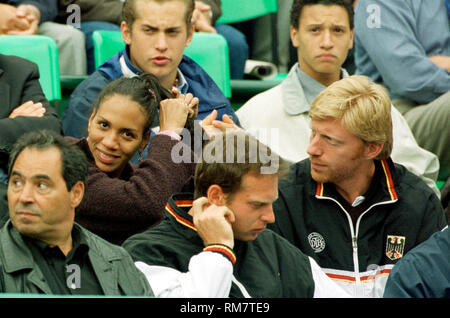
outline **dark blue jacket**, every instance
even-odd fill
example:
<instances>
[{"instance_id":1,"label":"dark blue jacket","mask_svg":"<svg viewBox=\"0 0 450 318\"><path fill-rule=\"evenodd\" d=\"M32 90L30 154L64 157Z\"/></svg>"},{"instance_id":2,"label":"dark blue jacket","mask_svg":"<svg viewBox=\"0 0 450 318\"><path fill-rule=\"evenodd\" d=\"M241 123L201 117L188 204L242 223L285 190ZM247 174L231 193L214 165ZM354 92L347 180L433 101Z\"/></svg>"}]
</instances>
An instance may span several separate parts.
<instances>
[{"instance_id":1,"label":"dark blue jacket","mask_svg":"<svg viewBox=\"0 0 450 318\"><path fill-rule=\"evenodd\" d=\"M81 83L77 87L72 94L62 118L64 134L69 136L80 138L87 136L87 129L89 117L95 100L103 88L110 82L123 76L120 66L119 60L122 55L124 55L127 66L137 74L143 73L131 64L125 49L115 55L98 68L94 73ZM231 106L229 101L223 94L220 89L206 72L196 63L190 58L183 56L179 68L188 83L188 92L199 98L198 114L197 119L201 120L209 114L215 109L218 111L217 119L221 119L223 114L227 114L233 117L234 122L239 124L238 120Z\"/></svg>"},{"instance_id":2,"label":"dark blue jacket","mask_svg":"<svg viewBox=\"0 0 450 318\"><path fill-rule=\"evenodd\" d=\"M399 261L392 271L387 282L384 294L384 298L450 298L450 228L444 230L433 234L429 239L407 253L405 257Z\"/></svg>"}]
</instances>

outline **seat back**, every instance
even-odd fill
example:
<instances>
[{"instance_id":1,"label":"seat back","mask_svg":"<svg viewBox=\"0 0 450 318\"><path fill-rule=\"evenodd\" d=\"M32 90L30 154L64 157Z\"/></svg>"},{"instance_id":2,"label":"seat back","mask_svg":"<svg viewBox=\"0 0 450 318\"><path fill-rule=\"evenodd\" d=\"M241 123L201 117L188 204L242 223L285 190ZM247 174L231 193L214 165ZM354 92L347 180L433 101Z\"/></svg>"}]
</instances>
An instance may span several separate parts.
<instances>
[{"instance_id":1,"label":"seat back","mask_svg":"<svg viewBox=\"0 0 450 318\"><path fill-rule=\"evenodd\" d=\"M107 60L115 54L120 51L124 49L125 45L120 31L97 30L92 33L93 44L94 48L94 52L95 68L97 68L103 64Z\"/></svg>"},{"instance_id":2,"label":"seat back","mask_svg":"<svg viewBox=\"0 0 450 318\"><path fill-rule=\"evenodd\" d=\"M228 45L226 40L222 35L213 33L203 33L195 32L192 40L189 46L185 48L184 54L192 59L202 67L215 82L222 92L227 98L231 98L230 73L229 62Z\"/></svg>"},{"instance_id":3,"label":"seat back","mask_svg":"<svg viewBox=\"0 0 450 318\"><path fill-rule=\"evenodd\" d=\"M38 65L40 76L39 80L44 94L49 101L56 101L61 99L61 94L60 79L58 57L58 51L56 43L52 38L46 36L38 35L21 36L17 35L0 35L0 53L6 55L13 55L32 61Z\"/></svg>"},{"instance_id":4,"label":"seat back","mask_svg":"<svg viewBox=\"0 0 450 318\"><path fill-rule=\"evenodd\" d=\"M221 2L222 14L216 23L222 23L222 24L239 22L252 19L268 14L277 12L278 7L277 0L222 0Z\"/></svg>"},{"instance_id":5,"label":"seat back","mask_svg":"<svg viewBox=\"0 0 450 318\"><path fill-rule=\"evenodd\" d=\"M211 77L223 92L226 97L230 97L231 95L229 67L228 46L227 42L221 35L209 33L197 33L196 31L189 46L185 48L185 55L191 58L203 68ZM120 31L110 31L98 30L93 32L93 36L95 63L96 68L102 65L105 61L124 48L125 44Z\"/></svg>"}]
</instances>

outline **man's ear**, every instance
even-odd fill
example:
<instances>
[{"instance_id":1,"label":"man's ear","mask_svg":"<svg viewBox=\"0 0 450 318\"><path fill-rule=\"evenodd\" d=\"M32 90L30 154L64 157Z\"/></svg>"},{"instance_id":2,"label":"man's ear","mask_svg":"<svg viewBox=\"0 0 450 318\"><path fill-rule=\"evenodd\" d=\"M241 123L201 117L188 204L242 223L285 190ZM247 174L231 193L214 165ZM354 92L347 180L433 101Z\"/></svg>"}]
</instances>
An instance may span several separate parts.
<instances>
[{"instance_id":1,"label":"man's ear","mask_svg":"<svg viewBox=\"0 0 450 318\"><path fill-rule=\"evenodd\" d=\"M192 23L191 27L188 28L187 33L187 37L185 45L185 47L189 46L193 38L193 37L195 30L195 25L193 24Z\"/></svg>"},{"instance_id":2,"label":"man's ear","mask_svg":"<svg viewBox=\"0 0 450 318\"><path fill-rule=\"evenodd\" d=\"M353 48L354 44L354 30L352 30L350 31L351 35L351 40L349 44L349 48L347 49L351 50Z\"/></svg>"},{"instance_id":3,"label":"man's ear","mask_svg":"<svg viewBox=\"0 0 450 318\"><path fill-rule=\"evenodd\" d=\"M127 45L130 45L131 43L131 30L125 21L122 21L120 26L121 28L122 37L124 41Z\"/></svg>"},{"instance_id":4,"label":"man's ear","mask_svg":"<svg viewBox=\"0 0 450 318\"><path fill-rule=\"evenodd\" d=\"M293 47L297 48L299 45L297 35L298 31L299 30L292 26L290 28L290 34L291 42L293 46Z\"/></svg>"},{"instance_id":5,"label":"man's ear","mask_svg":"<svg viewBox=\"0 0 450 318\"><path fill-rule=\"evenodd\" d=\"M72 188L70 191L70 193L71 207L74 208L78 207L82 200L84 195L85 187L84 183L82 181L78 181Z\"/></svg>"},{"instance_id":6,"label":"man's ear","mask_svg":"<svg viewBox=\"0 0 450 318\"><path fill-rule=\"evenodd\" d=\"M208 188L207 192L207 196L209 203L219 206L223 206L227 203L226 202L225 194L222 189L219 185L213 184Z\"/></svg>"},{"instance_id":7,"label":"man's ear","mask_svg":"<svg viewBox=\"0 0 450 318\"><path fill-rule=\"evenodd\" d=\"M364 155L366 159L374 159L379 155L383 148L383 144L377 143L368 143L366 146Z\"/></svg>"}]
</instances>

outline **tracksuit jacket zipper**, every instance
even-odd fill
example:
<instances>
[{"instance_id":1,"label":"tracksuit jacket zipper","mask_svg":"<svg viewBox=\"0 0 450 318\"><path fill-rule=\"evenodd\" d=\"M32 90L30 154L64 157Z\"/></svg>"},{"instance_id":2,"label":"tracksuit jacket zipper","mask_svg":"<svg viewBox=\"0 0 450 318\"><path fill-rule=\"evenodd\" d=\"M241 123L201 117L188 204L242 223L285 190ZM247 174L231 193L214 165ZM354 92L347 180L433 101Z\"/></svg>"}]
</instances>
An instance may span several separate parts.
<instances>
[{"instance_id":1,"label":"tracksuit jacket zipper","mask_svg":"<svg viewBox=\"0 0 450 318\"><path fill-rule=\"evenodd\" d=\"M352 245L354 270L355 276L355 295L362 295L360 276L359 270L358 247L358 233L360 221L363 215L364 215L375 206L396 203L397 199L386 201L384 201L373 204L358 217L356 224L356 229L354 229L352 220L350 215L340 203L336 199L329 197L316 195L316 199L321 199L330 200L336 203L342 210L345 214L349 223Z\"/></svg>"}]
</instances>

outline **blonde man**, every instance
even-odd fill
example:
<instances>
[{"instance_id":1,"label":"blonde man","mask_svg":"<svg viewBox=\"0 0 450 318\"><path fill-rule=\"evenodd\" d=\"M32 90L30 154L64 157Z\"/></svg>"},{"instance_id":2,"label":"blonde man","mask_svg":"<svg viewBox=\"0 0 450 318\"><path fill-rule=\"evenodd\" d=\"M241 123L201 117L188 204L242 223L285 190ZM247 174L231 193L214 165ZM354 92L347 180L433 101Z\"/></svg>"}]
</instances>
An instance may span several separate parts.
<instances>
[{"instance_id":1,"label":"blonde man","mask_svg":"<svg viewBox=\"0 0 450 318\"><path fill-rule=\"evenodd\" d=\"M307 149L310 135L308 114L312 100L323 90L334 82L349 75L342 66L347 58L348 52L353 46L354 33L353 18L353 8L350 1L340 0L294 0L291 8L290 25L290 35L293 46L297 49L298 63L292 66L285 80L278 85L253 97L242 106L236 113L243 128L264 143L268 145L283 158L293 163L308 158ZM436 195L440 197L440 193L435 183L439 170L439 161L436 155L419 147L405 119L396 109L392 107L393 132L395 139L392 155L394 162L404 165L407 169L420 177L435 191ZM276 130L277 136L273 134Z\"/></svg>"},{"instance_id":2,"label":"blonde man","mask_svg":"<svg viewBox=\"0 0 450 318\"><path fill-rule=\"evenodd\" d=\"M294 164L287 178L279 183L279 198L274 204L276 222L270 227L317 261L331 279L336 280L346 291L357 297L381 297L390 271L396 262L415 246L429 238L431 234L444 228L446 223L440 202L433 192L421 179L390 159L393 141L392 133L391 102L384 88L363 76L351 76L334 83L320 93L312 103L309 114L311 121L311 137L307 151L309 158Z\"/></svg>"}]
</instances>

